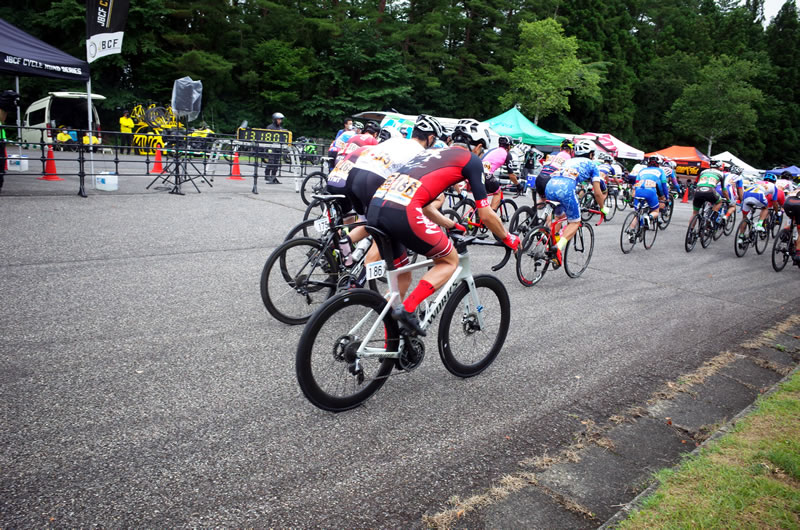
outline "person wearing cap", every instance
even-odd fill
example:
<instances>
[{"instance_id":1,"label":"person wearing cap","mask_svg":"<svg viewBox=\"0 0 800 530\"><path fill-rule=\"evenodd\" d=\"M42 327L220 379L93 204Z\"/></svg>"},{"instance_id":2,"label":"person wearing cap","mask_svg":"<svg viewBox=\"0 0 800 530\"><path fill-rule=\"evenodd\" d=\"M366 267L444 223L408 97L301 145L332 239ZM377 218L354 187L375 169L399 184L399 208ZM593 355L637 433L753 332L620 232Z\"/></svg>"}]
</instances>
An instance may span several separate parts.
<instances>
[{"instance_id":1,"label":"person wearing cap","mask_svg":"<svg viewBox=\"0 0 800 530\"><path fill-rule=\"evenodd\" d=\"M121 136L121 143L120 154L132 154L133 132L134 122L130 115L129 111L125 110L119 120Z\"/></svg>"},{"instance_id":2,"label":"person wearing cap","mask_svg":"<svg viewBox=\"0 0 800 530\"><path fill-rule=\"evenodd\" d=\"M280 183L276 178L280 164L281 152L282 152L281 147L267 149L269 154L268 153L266 160L265 181L270 181L271 179L273 183ZM285 117L282 113L278 112L272 114L272 123L265 128L269 130L284 130L283 121Z\"/></svg>"}]
</instances>

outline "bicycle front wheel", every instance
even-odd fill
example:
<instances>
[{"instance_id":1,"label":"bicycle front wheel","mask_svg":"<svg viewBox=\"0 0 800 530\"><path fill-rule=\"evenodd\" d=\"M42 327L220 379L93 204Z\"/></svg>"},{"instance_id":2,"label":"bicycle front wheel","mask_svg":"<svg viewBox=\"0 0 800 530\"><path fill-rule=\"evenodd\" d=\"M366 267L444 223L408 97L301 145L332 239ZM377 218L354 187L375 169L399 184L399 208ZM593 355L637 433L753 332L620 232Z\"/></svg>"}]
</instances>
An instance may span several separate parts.
<instances>
[{"instance_id":1,"label":"bicycle front wheel","mask_svg":"<svg viewBox=\"0 0 800 530\"><path fill-rule=\"evenodd\" d=\"M536 221L536 214L534 209L530 206L524 205L519 208L514 213L509 222L508 230L519 235L523 240L526 234L531 231Z\"/></svg>"},{"instance_id":2,"label":"bicycle front wheel","mask_svg":"<svg viewBox=\"0 0 800 530\"><path fill-rule=\"evenodd\" d=\"M688 226L685 238L685 249L687 253L691 252L694 248L699 237L699 222L700 218L699 214L695 215Z\"/></svg>"},{"instance_id":3,"label":"bicycle front wheel","mask_svg":"<svg viewBox=\"0 0 800 530\"><path fill-rule=\"evenodd\" d=\"M648 227L646 224L643 228L643 244L644 248L649 250L652 247L657 235L659 228L658 222L654 222L652 227Z\"/></svg>"},{"instance_id":4,"label":"bicycle front wheel","mask_svg":"<svg viewBox=\"0 0 800 530\"><path fill-rule=\"evenodd\" d=\"M446 369L456 376L464 378L475 376L487 368L499 354L506 338L510 322L510 302L506 288L498 278L490 275L479 275L474 277L475 293L471 292L466 281L462 282L450 298L443 310L438 332L438 342L440 357Z\"/></svg>"},{"instance_id":5,"label":"bicycle front wheel","mask_svg":"<svg viewBox=\"0 0 800 530\"><path fill-rule=\"evenodd\" d=\"M624 222L621 228L620 241L620 245L621 251L625 254L630 253L636 244L638 227L637 215L636 212L630 212L625 218Z\"/></svg>"},{"instance_id":6,"label":"bicycle front wheel","mask_svg":"<svg viewBox=\"0 0 800 530\"><path fill-rule=\"evenodd\" d=\"M609 193L606 198L604 203L606 208L607 208L609 213L605 217L605 222L610 222L615 215L617 209L616 204L616 197Z\"/></svg>"},{"instance_id":7,"label":"bicycle front wheel","mask_svg":"<svg viewBox=\"0 0 800 530\"><path fill-rule=\"evenodd\" d=\"M710 244L712 240L713 232L713 222L706 217L702 217L699 223L699 233L700 241L702 248L707 248Z\"/></svg>"},{"instance_id":8,"label":"bicycle front wheel","mask_svg":"<svg viewBox=\"0 0 800 530\"><path fill-rule=\"evenodd\" d=\"M288 233L284 240L285 241L298 237L309 237L314 238L314 235L319 235L314 227L315 221L314 219L309 219L296 224Z\"/></svg>"},{"instance_id":9,"label":"bicycle front wheel","mask_svg":"<svg viewBox=\"0 0 800 530\"><path fill-rule=\"evenodd\" d=\"M296 351L296 376L302 392L311 403L325 411L340 412L357 407L375 393L384 384L394 365L394 359L379 356L359 357L357 352L386 304L386 300L374 291L356 289L333 297L316 312L305 327ZM395 352L398 347L398 326L388 312L366 344L368 348Z\"/></svg>"},{"instance_id":10,"label":"bicycle front wheel","mask_svg":"<svg viewBox=\"0 0 800 530\"><path fill-rule=\"evenodd\" d=\"M306 322L313 311L333 294L336 288L338 273L336 262L331 251L318 240L310 238L296 238L287 241L274 250L263 267L260 282L260 290L263 303L270 314L279 321L293 326Z\"/></svg>"},{"instance_id":11,"label":"bicycle front wheel","mask_svg":"<svg viewBox=\"0 0 800 530\"><path fill-rule=\"evenodd\" d=\"M658 219L659 223L659 228L662 230L666 229L670 223L674 208L674 201L668 201L664 208L661 212Z\"/></svg>"},{"instance_id":12,"label":"bicycle front wheel","mask_svg":"<svg viewBox=\"0 0 800 530\"><path fill-rule=\"evenodd\" d=\"M739 230L735 238L734 245L735 253L737 257L743 257L747 251L752 239L752 226L747 221L746 215L745 218L741 221ZM741 227L744 227L743 232Z\"/></svg>"},{"instance_id":13,"label":"bicycle front wheel","mask_svg":"<svg viewBox=\"0 0 800 530\"><path fill-rule=\"evenodd\" d=\"M497 213L504 225L505 225L509 222L516 211L518 207L514 201L510 199L503 199L500 204L498 208Z\"/></svg>"},{"instance_id":14,"label":"bicycle front wheel","mask_svg":"<svg viewBox=\"0 0 800 530\"><path fill-rule=\"evenodd\" d=\"M325 174L321 171L316 171L307 175L303 180L300 190L301 198L304 204L308 205L312 200L312 195L324 193L326 188L326 181Z\"/></svg>"},{"instance_id":15,"label":"bicycle front wheel","mask_svg":"<svg viewBox=\"0 0 800 530\"><path fill-rule=\"evenodd\" d=\"M525 236L517 254L516 271L518 279L522 285L529 287L534 285L540 281L545 273L549 265L549 260L547 256L550 240L549 231L541 226L533 229L530 233Z\"/></svg>"},{"instance_id":16,"label":"bicycle front wheel","mask_svg":"<svg viewBox=\"0 0 800 530\"><path fill-rule=\"evenodd\" d=\"M583 223L574 236L568 243L563 256L565 272L570 278L577 278L587 269L593 252L594 242L594 235L592 225Z\"/></svg>"},{"instance_id":17,"label":"bicycle front wheel","mask_svg":"<svg viewBox=\"0 0 800 530\"><path fill-rule=\"evenodd\" d=\"M760 255L764 253L768 245L768 241L770 236L770 231L765 229L763 232L759 231L755 232L755 238L754 247L757 254Z\"/></svg>"},{"instance_id":18,"label":"bicycle front wheel","mask_svg":"<svg viewBox=\"0 0 800 530\"><path fill-rule=\"evenodd\" d=\"M776 272L780 272L786 265L790 257L789 249L791 242L791 233L789 229L783 228L778 234L774 242L772 252L772 264L773 268Z\"/></svg>"}]
</instances>

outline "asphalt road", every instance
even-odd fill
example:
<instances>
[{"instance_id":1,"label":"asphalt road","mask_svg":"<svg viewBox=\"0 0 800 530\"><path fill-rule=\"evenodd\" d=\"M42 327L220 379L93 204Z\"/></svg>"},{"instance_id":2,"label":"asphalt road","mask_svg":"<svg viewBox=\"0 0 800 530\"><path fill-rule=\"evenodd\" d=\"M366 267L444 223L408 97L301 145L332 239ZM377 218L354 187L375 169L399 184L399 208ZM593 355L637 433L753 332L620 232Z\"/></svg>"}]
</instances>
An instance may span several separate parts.
<instances>
[{"instance_id":1,"label":"asphalt road","mask_svg":"<svg viewBox=\"0 0 800 530\"><path fill-rule=\"evenodd\" d=\"M800 270L772 271L768 255L736 258L730 237L687 255L682 246L690 205L678 205L671 227L659 235L652 250L623 255L617 246L622 216L596 229L597 242L591 266L581 279L569 279L562 270L549 272L537 287L523 288L510 265L498 273L510 291L514 316L506 346L490 369L470 381L452 377L439 362L434 337L427 338L427 358L415 372L393 378L362 408L338 415L322 412L305 401L294 378L294 352L301 329L277 323L264 309L258 291L260 269L270 252L302 214L302 204L289 183L261 187L261 195L248 194L249 185L227 185L180 197L161 192L91 195L88 199L48 195L26 196L10 178L6 185L19 196L0 196L0 470L0 527L276 527L422 527L422 517L442 510L451 496L481 492L532 456L558 452L587 419L603 419L648 398L660 385L693 370L720 351L767 326L800 305ZM485 272L499 253L476 248L473 268Z\"/></svg>"}]
</instances>

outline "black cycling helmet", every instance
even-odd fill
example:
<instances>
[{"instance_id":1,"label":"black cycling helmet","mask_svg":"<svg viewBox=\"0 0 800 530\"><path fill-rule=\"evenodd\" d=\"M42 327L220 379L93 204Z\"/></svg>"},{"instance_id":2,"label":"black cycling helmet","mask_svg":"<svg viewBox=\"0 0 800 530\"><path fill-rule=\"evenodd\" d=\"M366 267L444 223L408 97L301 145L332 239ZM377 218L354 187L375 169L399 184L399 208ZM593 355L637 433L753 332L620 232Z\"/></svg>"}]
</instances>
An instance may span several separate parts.
<instances>
[{"instance_id":1,"label":"black cycling helmet","mask_svg":"<svg viewBox=\"0 0 800 530\"><path fill-rule=\"evenodd\" d=\"M376 133L380 132L380 126L377 121L372 120L368 120L365 125L362 131L362 133Z\"/></svg>"},{"instance_id":2,"label":"black cycling helmet","mask_svg":"<svg viewBox=\"0 0 800 530\"><path fill-rule=\"evenodd\" d=\"M714 159L713 159L709 161L709 167L715 169L722 169L724 165L722 161Z\"/></svg>"},{"instance_id":3,"label":"black cycling helmet","mask_svg":"<svg viewBox=\"0 0 800 530\"><path fill-rule=\"evenodd\" d=\"M647 166L650 167L655 167L659 166L661 161L659 157L657 156L649 156L647 160Z\"/></svg>"},{"instance_id":4,"label":"black cycling helmet","mask_svg":"<svg viewBox=\"0 0 800 530\"><path fill-rule=\"evenodd\" d=\"M560 149L563 150L572 150L574 147L574 143L570 140L566 139L561 142Z\"/></svg>"},{"instance_id":5,"label":"black cycling helmet","mask_svg":"<svg viewBox=\"0 0 800 530\"><path fill-rule=\"evenodd\" d=\"M16 91L12 90L4 90L0 95L0 109L1 109L7 112L11 112L15 110L19 106L20 102L20 96Z\"/></svg>"},{"instance_id":6,"label":"black cycling helmet","mask_svg":"<svg viewBox=\"0 0 800 530\"><path fill-rule=\"evenodd\" d=\"M512 143L512 139L510 137L506 136L500 136L498 140L498 145L501 147L510 147Z\"/></svg>"}]
</instances>

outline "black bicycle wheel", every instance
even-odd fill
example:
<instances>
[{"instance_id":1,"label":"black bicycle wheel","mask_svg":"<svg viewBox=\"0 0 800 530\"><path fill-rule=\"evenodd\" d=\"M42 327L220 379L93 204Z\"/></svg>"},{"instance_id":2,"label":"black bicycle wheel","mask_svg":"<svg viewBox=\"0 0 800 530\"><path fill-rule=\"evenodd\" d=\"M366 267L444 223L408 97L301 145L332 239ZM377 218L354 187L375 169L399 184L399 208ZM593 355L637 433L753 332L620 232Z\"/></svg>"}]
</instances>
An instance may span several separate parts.
<instances>
[{"instance_id":1,"label":"black bicycle wheel","mask_svg":"<svg viewBox=\"0 0 800 530\"><path fill-rule=\"evenodd\" d=\"M658 218L659 228L662 230L666 229L670 224L674 208L674 200L668 201L663 209L660 213Z\"/></svg>"},{"instance_id":2,"label":"black bicycle wheel","mask_svg":"<svg viewBox=\"0 0 800 530\"><path fill-rule=\"evenodd\" d=\"M638 227L637 214L636 212L630 212L625 218L624 222L621 228L620 239L620 247L623 253L627 254L631 252L635 245L637 240ZM634 228L630 228L633 224Z\"/></svg>"},{"instance_id":3,"label":"black bicycle wheel","mask_svg":"<svg viewBox=\"0 0 800 530\"><path fill-rule=\"evenodd\" d=\"M599 209L593 195L592 191L586 191L583 196L580 203L581 211L581 219L585 222L591 220L594 214L589 211L590 209L595 210Z\"/></svg>"},{"instance_id":4,"label":"black bicycle wheel","mask_svg":"<svg viewBox=\"0 0 800 530\"><path fill-rule=\"evenodd\" d=\"M594 235L592 226L589 224L582 224L576 233L566 246L563 257L565 271L568 276L572 278L577 278L587 269L590 262L593 251L594 243Z\"/></svg>"},{"instance_id":5,"label":"black bicycle wheel","mask_svg":"<svg viewBox=\"0 0 800 530\"><path fill-rule=\"evenodd\" d=\"M355 408L375 393L385 382L395 364L394 359L377 357L363 357L357 360L357 351L386 304L386 300L375 292L363 289L356 289L336 296L327 301L310 319L301 336L296 353L296 376L302 392L311 403L326 411L339 412ZM398 325L387 312L366 346L375 349L398 350Z\"/></svg>"},{"instance_id":6,"label":"black bicycle wheel","mask_svg":"<svg viewBox=\"0 0 800 530\"><path fill-rule=\"evenodd\" d=\"M699 233L700 241L702 248L707 248L710 244L712 240L714 225L713 221L703 215L700 220L699 225Z\"/></svg>"},{"instance_id":7,"label":"black bicycle wheel","mask_svg":"<svg viewBox=\"0 0 800 530\"><path fill-rule=\"evenodd\" d=\"M510 322L510 302L506 288L498 278L490 275L476 275L474 281L478 302L474 301L466 282L462 282L456 289L443 309L438 332L438 342L440 357L446 369L456 376L464 378L475 376L487 368L497 356L504 345Z\"/></svg>"},{"instance_id":8,"label":"black bicycle wheel","mask_svg":"<svg viewBox=\"0 0 800 530\"><path fill-rule=\"evenodd\" d=\"M733 213L728 216L725 220L724 228L723 231L725 236L729 236L733 231L736 225L737 215L737 211L734 209Z\"/></svg>"},{"instance_id":9,"label":"black bicycle wheel","mask_svg":"<svg viewBox=\"0 0 800 530\"><path fill-rule=\"evenodd\" d=\"M768 242L770 237L770 230L766 230L766 226L764 231L756 231L754 235L755 235L754 247L757 254L759 255L763 254L768 246Z\"/></svg>"},{"instance_id":10,"label":"black bicycle wheel","mask_svg":"<svg viewBox=\"0 0 800 530\"><path fill-rule=\"evenodd\" d=\"M773 268L776 272L780 272L786 265L790 257L789 249L792 242L791 233L789 229L785 228L780 230L774 241L772 252L772 264Z\"/></svg>"},{"instance_id":11,"label":"black bicycle wheel","mask_svg":"<svg viewBox=\"0 0 800 530\"><path fill-rule=\"evenodd\" d=\"M645 225L643 228L643 236L642 234L643 245L645 249L651 249L657 236L659 228L658 222L651 222L651 226Z\"/></svg>"},{"instance_id":12,"label":"black bicycle wheel","mask_svg":"<svg viewBox=\"0 0 800 530\"><path fill-rule=\"evenodd\" d=\"M752 239L752 225L748 221L746 215L740 224L740 228L737 232L734 244L735 253L737 257L743 257L747 251ZM744 231L742 232L742 227L744 227Z\"/></svg>"},{"instance_id":13,"label":"black bicycle wheel","mask_svg":"<svg viewBox=\"0 0 800 530\"><path fill-rule=\"evenodd\" d=\"M509 222L508 228L509 232L517 234L523 239L526 234L534 227L536 220L536 211L530 206L524 205L517 209Z\"/></svg>"},{"instance_id":14,"label":"black bicycle wheel","mask_svg":"<svg viewBox=\"0 0 800 530\"><path fill-rule=\"evenodd\" d=\"M771 216L771 235L774 239L781 230L782 218L783 220L783 215L782 211L776 212L772 211L770 214Z\"/></svg>"},{"instance_id":15,"label":"black bicycle wheel","mask_svg":"<svg viewBox=\"0 0 800 530\"><path fill-rule=\"evenodd\" d=\"M518 208L516 203L510 199L503 199L500 204L498 208L497 213L504 225L507 225Z\"/></svg>"},{"instance_id":16,"label":"black bicycle wheel","mask_svg":"<svg viewBox=\"0 0 800 530\"><path fill-rule=\"evenodd\" d=\"M338 269L331 250L327 248L318 240L310 238L296 238L285 242L273 251L263 267L260 283L260 290L263 303L270 314L279 321L292 325L297 325L306 322L313 311L335 293L338 279Z\"/></svg>"},{"instance_id":17,"label":"black bicycle wheel","mask_svg":"<svg viewBox=\"0 0 800 530\"><path fill-rule=\"evenodd\" d=\"M315 221L314 219L308 219L297 224L288 232L284 240L285 241L298 237L308 237L315 238L315 236L321 236L314 227Z\"/></svg>"},{"instance_id":18,"label":"black bicycle wheel","mask_svg":"<svg viewBox=\"0 0 800 530\"><path fill-rule=\"evenodd\" d=\"M465 198L458 203L457 207L453 208L459 215L463 219L468 212L475 209L475 204L473 200L468 198Z\"/></svg>"},{"instance_id":19,"label":"black bicycle wheel","mask_svg":"<svg viewBox=\"0 0 800 530\"><path fill-rule=\"evenodd\" d=\"M538 227L531 230L524 238L517 253L516 268L516 272L518 279L522 285L529 287L534 285L540 281L544 275L548 267L550 262L547 255L549 247L550 239L549 231L542 227Z\"/></svg>"},{"instance_id":20,"label":"black bicycle wheel","mask_svg":"<svg viewBox=\"0 0 800 530\"><path fill-rule=\"evenodd\" d=\"M690 222L689 226L688 226L685 238L685 249L687 253L691 252L694 248L699 237L699 228L700 214L694 216Z\"/></svg>"},{"instance_id":21,"label":"black bicycle wheel","mask_svg":"<svg viewBox=\"0 0 800 530\"><path fill-rule=\"evenodd\" d=\"M628 206L628 200L630 196L630 191L626 188L625 189L621 189L616 201L617 205L617 209L620 211L624 211Z\"/></svg>"},{"instance_id":22,"label":"black bicycle wheel","mask_svg":"<svg viewBox=\"0 0 800 530\"><path fill-rule=\"evenodd\" d=\"M326 189L326 175L321 171L316 171L309 174L304 178L300 188L300 193L303 203L307 205L312 201L312 195L324 193Z\"/></svg>"},{"instance_id":23,"label":"black bicycle wheel","mask_svg":"<svg viewBox=\"0 0 800 530\"><path fill-rule=\"evenodd\" d=\"M617 209L616 204L616 197L609 193L606 198L604 205L608 209L608 213L605 217L605 223L610 221L614 218Z\"/></svg>"}]
</instances>

